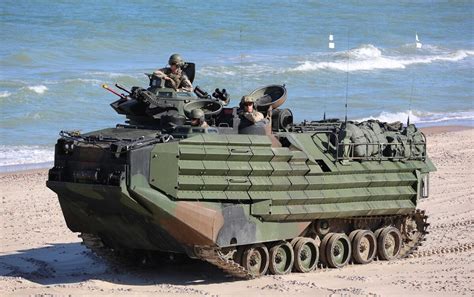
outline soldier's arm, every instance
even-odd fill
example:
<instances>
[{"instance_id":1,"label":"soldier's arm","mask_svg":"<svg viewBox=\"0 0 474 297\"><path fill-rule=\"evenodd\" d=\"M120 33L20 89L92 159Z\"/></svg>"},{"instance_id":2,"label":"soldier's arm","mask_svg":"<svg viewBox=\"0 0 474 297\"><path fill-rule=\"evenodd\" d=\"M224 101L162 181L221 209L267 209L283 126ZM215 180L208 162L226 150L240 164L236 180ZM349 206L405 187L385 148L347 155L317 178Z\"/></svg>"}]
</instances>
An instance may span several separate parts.
<instances>
[{"instance_id":1,"label":"soldier's arm","mask_svg":"<svg viewBox=\"0 0 474 297\"><path fill-rule=\"evenodd\" d=\"M162 68L157 70L154 72L154 76L155 75L160 78L165 79L168 77L166 73L166 68Z\"/></svg>"},{"instance_id":2,"label":"soldier's arm","mask_svg":"<svg viewBox=\"0 0 474 297\"><path fill-rule=\"evenodd\" d=\"M183 75L183 79L180 85L180 88L179 88L181 91L192 92L193 88L192 84L186 75Z\"/></svg>"},{"instance_id":3,"label":"soldier's arm","mask_svg":"<svg viewBox=\"0 0 474 297\"><path fill-rule=\"evenodd\" d=\"M256 123L257 122L263 120L264 118L263 114L259 112L255 112L254 118Z\"/></svg>"},{"instance_id":4,"label":"soldier's arm","mask_svg":"<svg viewBox=\"0 0 474 297\"><path fill-rule=\"evenodd\" d=\"M244 113L244 117L248 120L254 123L258 122L264 119L263 114L259 112L251 112L253 113L248 112L246 113Z\"/></svg>"}]
</instances>

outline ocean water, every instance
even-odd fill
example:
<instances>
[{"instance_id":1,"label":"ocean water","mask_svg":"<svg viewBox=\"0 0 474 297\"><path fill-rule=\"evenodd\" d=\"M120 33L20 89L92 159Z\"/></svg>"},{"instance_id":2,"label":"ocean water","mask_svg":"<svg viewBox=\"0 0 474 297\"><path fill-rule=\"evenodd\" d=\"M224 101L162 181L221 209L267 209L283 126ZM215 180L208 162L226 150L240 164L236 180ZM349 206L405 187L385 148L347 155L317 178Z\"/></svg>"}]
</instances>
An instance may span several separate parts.
<instances>
[{"instance_id":1,"label":"ocean water","mask_svg":"<svg viewBox=\"0 0 474 297\"><path fill-rule=\"evenodd\" d=\"M84 132L123 123L124 118L116 114L108 105L117 98L100 87L102 83L147 86L145 74L165 65L170 54L177 52L197 65L195 84L211 92L216 87L227 89L235 105L241 96L267 84L286 84L289 97L285 105L292 110L297 120L317 120L323 116L344 118L346 99L348 119L378 118L385 121L406 120L409 114L411 121L421 125L474 124L474 37L473 20L474 2L468 1L300 1L134 1L130 4L123 1L16 1L2 0L0 6L0 169L18 165L44 164L53 160L53 146L60 130L80 130ZM334 34L335 49L328 49L328 34ZM415 45L415 33L423 44L419 50Z\"/></svg>"}]
</instances>

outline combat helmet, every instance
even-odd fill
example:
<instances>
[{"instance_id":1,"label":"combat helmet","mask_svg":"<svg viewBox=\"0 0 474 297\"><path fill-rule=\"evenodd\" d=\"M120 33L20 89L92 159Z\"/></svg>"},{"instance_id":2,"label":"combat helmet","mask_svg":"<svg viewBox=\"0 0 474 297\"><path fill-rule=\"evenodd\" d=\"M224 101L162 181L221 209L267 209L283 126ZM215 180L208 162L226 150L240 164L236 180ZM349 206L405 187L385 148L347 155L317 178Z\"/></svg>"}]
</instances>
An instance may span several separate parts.
<instances>
[{"instance_id":1,"label":"combat helmet","mask_svg":"<svg viewBox=\"0 0 474 297\"><path fill-rule=\"evenodd\" d=\"M191 112L191 119L197 119L204 120L204 111L203 113L202 109L196 108L198 109L193 109Z\"/></svg>"},{"instance_id":2,"label":"combat helmet","mask_svg":"<svg viewBox=\"0 0 474 297\"><path fill-rule=\"evenodd\" d=\"M170 65L175 64L180 67L180 68L184 66L184 61L181 56L181 55L175 53L170 56L168 63Z\"/></svg>"},{"instance_id":3,"label":"combat helmet","mask_svg":"<svg viewBox=\"0 0 474 297\"><path fill-rule=\"evenodd\" d=\"M248 95L246 95L242 97L241 100L241 104L252 103L256 104L255 103L255 102L254 98Z\"/></svg>"}]
</instances>

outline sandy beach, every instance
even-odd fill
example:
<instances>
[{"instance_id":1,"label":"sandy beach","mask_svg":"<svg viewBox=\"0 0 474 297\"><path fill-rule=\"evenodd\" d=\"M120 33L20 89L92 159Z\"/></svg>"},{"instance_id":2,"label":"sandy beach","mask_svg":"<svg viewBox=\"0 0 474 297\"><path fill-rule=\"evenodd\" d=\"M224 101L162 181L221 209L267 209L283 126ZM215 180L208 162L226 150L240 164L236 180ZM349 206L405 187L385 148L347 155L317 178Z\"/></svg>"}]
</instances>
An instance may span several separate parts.
<instances>
[{"instance_id":1,"label":"sandy beach","mask_svg":"<svg viewBox=\"0 0 474 297\"><path fill-rule=\"evenodd\" d=\"M422 246L411 258L389 262L378 261L367 265L353 265L340 269L317 270L307 274L294 273L286 276L266 276L250 281L236 280L223 276L221 272L208 264L199 261L178 265L165 265L153 268L130 268L111 266L82 246L80 238L66 227L56 195L45 186L48 170L38 170L4 174L0 175L0 194L1 198L0 219L0 296L48 295L148 295L179 296L183 295L210 296L314 296L318 295L345 296L352 295L411 296L453 296L474 294L473 272L474 222L474 172L472 159L474 155L474 130L464 127L426 127L429 154L438 169L430 178L430 197L421 201L418 207L427 211L431 225L427 239Z\"/></svg>"}]
</instances>

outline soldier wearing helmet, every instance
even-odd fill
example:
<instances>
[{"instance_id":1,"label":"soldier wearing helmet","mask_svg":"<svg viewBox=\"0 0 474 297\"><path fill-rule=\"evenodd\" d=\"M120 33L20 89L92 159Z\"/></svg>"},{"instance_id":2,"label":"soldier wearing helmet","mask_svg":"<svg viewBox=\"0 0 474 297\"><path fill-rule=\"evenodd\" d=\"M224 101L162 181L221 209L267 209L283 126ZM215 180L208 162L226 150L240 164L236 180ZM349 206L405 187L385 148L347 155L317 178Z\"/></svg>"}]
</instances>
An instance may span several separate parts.
<instances>
[{"instance_id":1,"label":"soldier wearing helmet","mask_svg":"<svg viewBox=\"0 0 474 297\"><path fill-rule=\"evenodd\" d=\"M263 114L256 110L255 105L255 100L250 96L243 96L241 100L241 105L243 109L241 116L242 119L245 119L249 121L253 124L264 119L264 118Z\"/></svg>"},{"instance_id":2,"label":"soldier wearing helmet","mask_svg":"<svg viewBox=\"0 0 474 297\"><path fill-rule=\"evenodd\" d=\"M170 57L168 62L169 66L158 70L154 72L155 75L166 81L165 85L169 86L173 88L178 91L191 92L193 87L190 81L186 75L182 70L185 64L184 60L182 58L179 54L174 54L170 56Z\"/></svg>"},{"instance_id":3,"label":"soldier wearing helmet","mask_svg":"<svg viewBox=\"0 0 474 297\"><path fill-rule=\"evenodd\" d=\"M191 111L191 125L197 127L208 128L209 126L205 120L205 116L203 111L200 109L195 109Z\"/></svg>"}]
</instances>

